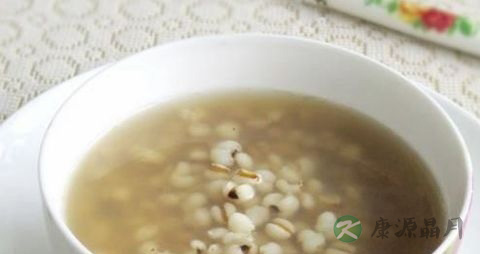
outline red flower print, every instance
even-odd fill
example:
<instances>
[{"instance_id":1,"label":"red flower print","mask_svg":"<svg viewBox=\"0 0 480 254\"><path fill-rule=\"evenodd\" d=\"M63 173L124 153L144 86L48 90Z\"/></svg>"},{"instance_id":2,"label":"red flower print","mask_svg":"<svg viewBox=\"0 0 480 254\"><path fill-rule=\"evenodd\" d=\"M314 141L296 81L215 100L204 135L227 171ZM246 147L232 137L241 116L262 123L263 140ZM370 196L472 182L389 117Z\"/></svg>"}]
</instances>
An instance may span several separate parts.
<instances>
[{"instance_id":1,"label":"red flower print","mask_svg":"<svg viewBox=\"0 0 480 254\"><path fill-rule=\"evenodd\" d=\"M422 21L427 28L432 28L438 31L438 32L442 32L452 26L454 22L456 17L453 14L433 8L423 12L421 17Z\"/></svg>"}]
</instances>

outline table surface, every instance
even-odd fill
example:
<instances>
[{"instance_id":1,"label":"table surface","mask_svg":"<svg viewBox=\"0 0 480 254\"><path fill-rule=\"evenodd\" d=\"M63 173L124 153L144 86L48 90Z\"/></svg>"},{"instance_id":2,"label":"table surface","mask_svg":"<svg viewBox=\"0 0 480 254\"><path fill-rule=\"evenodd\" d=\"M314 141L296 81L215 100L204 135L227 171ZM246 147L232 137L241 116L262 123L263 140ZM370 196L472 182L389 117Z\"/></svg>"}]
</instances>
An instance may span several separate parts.
<instances>
[{"instance_id":1,"label":"table surface","mask_svg":"<svg viewBox=\"0 0 480 254\"><path fill-rule=\"evenodd\" d=\"M101 65L118 60L141 50L170 41L197 36L255 32L290 35L310 38L348 48L377 60L399 71L409 78L429 87L451 99L465 109L480 117L480 58L458 52L395 32L373 24L326 9L309 1L295 0L0 0L0 123L24 104L44 91L74 76ZM466 4L473 3L479 8L480 4L474 0L455 0Z\"/></svg>"}]
</instances>

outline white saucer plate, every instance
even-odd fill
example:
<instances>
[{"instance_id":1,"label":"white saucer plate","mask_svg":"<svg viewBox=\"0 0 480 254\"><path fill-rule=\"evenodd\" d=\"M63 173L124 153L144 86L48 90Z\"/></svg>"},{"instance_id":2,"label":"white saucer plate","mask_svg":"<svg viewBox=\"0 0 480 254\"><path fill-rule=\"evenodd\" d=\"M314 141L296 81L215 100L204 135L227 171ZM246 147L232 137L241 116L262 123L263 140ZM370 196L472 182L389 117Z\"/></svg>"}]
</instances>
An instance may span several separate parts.
<instances>
[{"instance_id":1,"label":"white saucer plate","mask_svg":"<svg viewBox=\"0 0 480 254\"><path fill-rule=\"evenodd\" d=\"M50 246L45 227L38 180L37 163L41 140L50 121L57 110L70 94L87 80L107 67L103 66L74 78L52 89L34 100L13 115L0 126L0 254L51 254L55 253ZM470 114L440 95L428 90L432 97L436 99L457 125L464 137L473 161L475 170L474 175L474 190L480 183L480 170L476 169L480 166L480 122ZM475 194L468 224L464 229L462 243L459 253L471 254L478 253L477 243L480 238L480 196Z\"/></svg>"}]
</instances>

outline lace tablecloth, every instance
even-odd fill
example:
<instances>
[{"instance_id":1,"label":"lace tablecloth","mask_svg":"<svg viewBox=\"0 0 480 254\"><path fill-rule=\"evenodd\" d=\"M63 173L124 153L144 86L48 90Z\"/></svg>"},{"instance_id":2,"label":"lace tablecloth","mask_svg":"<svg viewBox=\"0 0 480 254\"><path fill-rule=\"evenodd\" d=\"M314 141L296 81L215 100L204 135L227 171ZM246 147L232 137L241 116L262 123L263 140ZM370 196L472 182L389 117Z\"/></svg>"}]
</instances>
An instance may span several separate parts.
<instances>
[{"instance_id":1,"label":"lace tablecloth","mask_svg":"<svg viewBox=\"0 0 480 254\"><path fill-rule=\"evenodd\" d=\"M0 122L37 95L67 79L100 65L117 60L144 49L173 40L204 35L255 32L301 36L342 46L378 60L396 69L408 77L445 95L469 111L480 117L480 59L420 40L329 10L310 1L292 0L0 0ZM464 3L468 0L457 0Z\"/></svg>"}]
</instances>

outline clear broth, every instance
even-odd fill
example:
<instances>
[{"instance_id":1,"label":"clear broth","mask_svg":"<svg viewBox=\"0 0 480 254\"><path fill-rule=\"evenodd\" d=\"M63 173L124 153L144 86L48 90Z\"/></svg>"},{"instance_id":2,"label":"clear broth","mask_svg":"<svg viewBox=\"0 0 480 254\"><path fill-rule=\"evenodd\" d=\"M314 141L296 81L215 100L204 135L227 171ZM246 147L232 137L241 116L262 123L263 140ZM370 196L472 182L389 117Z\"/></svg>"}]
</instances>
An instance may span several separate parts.
<instances>
[{"instance_id":1,"label":"clear broth","mask_svg":"<svg viewBox=\"0 0 480 254\"><path fill-rule=\"evenodd\" d=\"M413 150L397 136L379 123L350 109L314 98L281 92L236 92L206 96L194 96L149 109L120 124L99 140L82 162L74 179L68 201L67 214L69 226L80 241L96 254L129 254L160 253L167 250L177 254L191 253L190 242L194 238L210 243L219 242L208 238L206 231L210 228L227 226L212 222L209 227L195 226L194 209L185 207L185 203L191 193L205 193L210 180L205 178L203 172L212 166L210 159L203 158L217 142L230 139L238 141L254 161L254 169L267 168L276 174L285 165L295 165L303 157L315 162L314 178L322 183L321 191L313 194L316 206L312 209L301 209L288 220L297 223L297 233L304 227L314 228L318 214L330 210L338 216L353 215L362 222L363 232L359 239L346 247L347 253L370 254L431 253L439 244L444 236L431 239L420 238L420 229L425 218L435 217L440 229L444 229L445 215L440 193L427 167ZM170 175L180 161L189 162L196 184L183 188L172 187ZM403 218L415 217L417 225L415 238L394 235L403 227ZM380 217L388 219L391 225L387 239L371 236ZM287 240L277 241L284 249L284 254L303 253L294 235ZM259 246L271 240L264 232L264 224L254 230L255 243ZM207 204L202 205L208 210L215 204L220 205L226 202L225 197L207 195ZM173 194L181 201L176 205L164 205L165 194ZM320 253L330 246L341 245L337 239L329 239ZM244 207L238 204L237 209L244 212ZM308 179L303 180L305 190ZM257 191L256 195L265 195Z\"/></svg>"}]
</instances>

